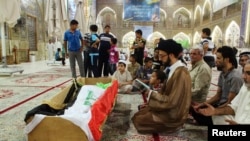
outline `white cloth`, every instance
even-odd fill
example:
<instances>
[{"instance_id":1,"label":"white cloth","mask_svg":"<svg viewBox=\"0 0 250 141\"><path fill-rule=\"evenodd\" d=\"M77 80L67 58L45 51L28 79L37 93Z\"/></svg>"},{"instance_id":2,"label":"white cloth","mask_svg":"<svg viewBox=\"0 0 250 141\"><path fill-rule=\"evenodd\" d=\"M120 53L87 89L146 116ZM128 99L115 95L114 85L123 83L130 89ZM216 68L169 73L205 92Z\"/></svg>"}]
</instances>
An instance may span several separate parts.
<instances>
[{"instance_id":1,"label":"white cloth","mask_svg":"<svg viewBox=\"0 0 250 141\"><path fill-rule=\"evenodd\" d=\"M81 89L78 95L76 100L73 105L69 108L65 110L64 115L75 115L87 113L90 109L90 108L97 99L104 93L105 89L103 89L93 85L84 85Z\"/></svg>"},{"instance_id":2,"label":"white cloth","mask_svg":"<svg viewBox=\"0 0 250 141\"><path fill-rule=\"evenodd\" d=\"M170 79L176 69L179 67L183 66L186 67L179 59L178 61L169 67L170 71L168 77L168 81L169 79L169 77ZM167 69L167 68L166 67L166 69Z\"/></svg>"},{"instance_id":3,"label":"white cloth","mask_svg":"<svg viewBox=\"0 0 250 141\"><path fill-rule=\"evenodd\" d=\"M28 134L42 121L45 117L45 115L37 114L36 114L32 120L33 121L29 122L29 125L28 123L24 129L24 131L27 135Z\"/></svg>"},{"instance_id":4,"label":"white cloth","mask_svg":"<svg viewBox=\"0 0 250 141\"><path fill-rule=\"evenodd\" d=\"M0 0L0 23L2 23L6 22L10 27L14 27L17 22L17 21L20 17L21 8L20 4L20 0Z\"/></svg>"},{"instance_id":5,"label":"white cloth","mask_svg":"<svg viewBox=\"0 0 250 141\"><path fill-rule=\"evenodd\" d=\"M65 2L64 0L47 0L46 8L45 13L45 20L48 24L48 33L49 37L56 36L62 37L62 36L64 32L68 27L69 25L67 21L68 21L67 16ZM55 9L55 18L54 15L54 7ZM54 19L56 23L54 24ZM55 7L52 6L54 5Z\"/></svg>"},{"instance_id":6,"label":"white cloth","mask_svg":"<svg viewBox=\"0 0 250 141\"><path fill-rule=\"evenodd\" d=\"M124 85L118 88L118 93L125 93L132 90L133 86L131 85Z\"/></svg>"},{"instance_id":7,"label":"white cloth","mask_svg":"<svg viewBox=\"0 0 250 141\"><path fill-rule=\"evenodd\" d=\"M54 52L55 54L54 48L54 44L52 43L48 43L47 46L48 60L54 60Z\"/></svg>"},{"instance_id":8,"label":"white cloth","mask_svg":"<svg viewBox=\"0 0 250 141\"><path fill-rule=\"evenodd\" d=\"M70 121L77 126L79 126L84 132L90 141L94 140L93 137L93 136L89 127L88 124L92 117L91 115L91 111L90 109L96 100L104 94L105 89L103 89L93 85L84 85L81 89L74 104L69 108L65 110L64 115L60 115L59 117L63 118ZM42 115L35 115L33 119L25 128L25 133L27 134L31 132L44 118L46 116Z\"/></svg>"},{"instance_id":9,"label":"white cloth","mask_svg":"<svg viewBox=\"0 0 250 141\"><path fill-rule=\"evenodd\" d=\"M102 17L99 13L99 15L97 15L96 23L98 27L98 33L103 33L103 28L102 24L103 20L102 21Z\"/></svg>"},{"instance_id":10,"label":"white cloth","mask_svg":"<svg viewBox=\"0 0 250 141\"><path fill-rule=\"evenodd\" d=\"M88 24L88 18L85 18L84 11L84 1L82 0L75 0L76 7L76 11L75 18L78 22L78 27L83 35L83 33L87 33L87 29L89 29L86 27L90 26Z\"/></svg>"},{"instance_id":11,"label":"white cloth","mask_svg":"<svg viewBox=\"0 0 250 141\"><path fill-rule=\"evenodd\" d=\"M243 84L239 92L235 98L234 98L229 106L231 106L235 113L235 115L234 116L228 115L216 116L212 116L213 122L215 124L227 124L229 123L225 122L225 119L230 119L235 121L240 124L250 124L250 90Z\"/></svg>"},{"instance_id":12,"label":"white cloth","mask_svg":"<svg viewBox=\"0 0 250 141\"><path fill-rule=\"evenodd\" d=\"M90 109L94 103L97 99L104 94L105 89L103 89L93 85L84 85L81 89L74 104L69 108L65 110L64 115L59 116L70 121L81 128L84 131L88 138L88 140L92 141L93 139L93 137L89 127L88 124L91 118L91 111Z\"/></svg>"}]
</instances>

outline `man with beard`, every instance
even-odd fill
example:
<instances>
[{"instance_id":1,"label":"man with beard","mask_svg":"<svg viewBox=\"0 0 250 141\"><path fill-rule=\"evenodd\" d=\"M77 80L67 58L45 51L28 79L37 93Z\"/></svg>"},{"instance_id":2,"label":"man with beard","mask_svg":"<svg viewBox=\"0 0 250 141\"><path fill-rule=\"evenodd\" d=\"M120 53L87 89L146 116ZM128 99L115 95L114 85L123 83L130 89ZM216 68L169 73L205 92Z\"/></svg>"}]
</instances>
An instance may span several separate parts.
<instances>
[{"instance_id":1,"label":"man with beard","mask_svg":"<svg viewBox=\"0 0 250 141\"><path fill-rule=\"evenodd\" d=\"M246 63L249 58L250 60L250 52L243 52L239 54L239 66L237 70L238 70L241 75L242 75L244 66Z\"/></svg>"},{"instance_id":2,"label":"man with beard","mask_svg":"<svg viewBox=\"0 0 250 141\"><path fill-rule=\"evenodd\" d=\"M238 124L250 124L250 110L249 106L250 100L250 61L248 61L244 67L243 70L243 74L242 76L244 80L244 84L241 88L237 96L233 99L231 103L224 107L215 108L211 105L207 103L204 104L208 107L202 109L198 109L198 112L206 116L212 116L214 125L215 124L231 124L229 125Z\"/></svg>"},{"instance_id":3,"label":"man with beard","mask_svg":"<svg viewBox=\"0 0 250 141\"><path fill-rule=\"evenodd\" d=\"M170 39L166 40L160 39L158 44L159 54L159 59L167 66L167 70L170 70L168 74L167 73L168 78L164 82L160 92L150 90L144 93L148 100L147 106L139 111L133 116L132 120L136 128L139 133L146 133L173 132L181 128L187 119L191 102L191 80L190 75L186 67L178 58L179 54L182 53L183 49L180 44L176 43L174 40Z\"/></svg>"},{"instance_id":4,"label":"man with beard","mask_svg":"<svg viewBox=\"0 0 250 141\"><path fill-rule=\"evenodd\" d=\"M217 92L214 96L203 103L200 103L196 105L191 108L191 114L198 124L203 125L213 125L212 119L211 116L205 116L199 113L199 110L205 107L206 107L206 103L213 105L215 107L224 107L229 104L231 103L231 102L238 93L243 83L242 79L238 72L235 68L237 68L237 61L235 55L235 54L232 48L227 46L223 46L217 50L216 57L216 65L218 70L221 71L218 81L218 87Z\"/></svg>"}]
</instances>

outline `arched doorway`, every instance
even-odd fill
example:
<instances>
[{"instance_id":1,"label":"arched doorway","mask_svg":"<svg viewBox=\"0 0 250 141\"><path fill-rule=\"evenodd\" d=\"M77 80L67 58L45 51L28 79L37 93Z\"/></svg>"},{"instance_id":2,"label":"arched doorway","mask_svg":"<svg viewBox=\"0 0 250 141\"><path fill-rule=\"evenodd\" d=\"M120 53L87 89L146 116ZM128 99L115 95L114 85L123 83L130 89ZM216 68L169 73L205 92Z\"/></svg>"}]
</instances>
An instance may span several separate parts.
<instances>
[{"instance_id":1,"label":"arched doorway","mask_svg":"<svg viewBox=\"0 0 250 141\"><path fill-rule=\"evenodd\" d=\"M229 25L227 29L226 30L225 37L225 41L228 46L235 47L239 47L239 43L240 29L239 25L234 21L232 21Z\"/></svg>"},{"instance_id":2,"label":"arched doorway","mask_svg":"<svg viewBox=\"0 0 250 141\"><path fill-rule=\"evenodd\" d=\"M174 40L179 43L181 44L184 49L189 49L190 47L190 37L186 34L182 32L181 32L177 34L173 37L173 41Z\"/></svg>"},{"instance_id":3,"label":"arched doorway","mask_svg":"<svg viewBox=\"0 0 250 141\"><path fill-rule=\"evenodd\" d=\"M217 48L218 47L219 47L223 45L222 31L219 26L215 26L215 28L213 30L212 35L211 33L212 40Z\"/></svg>"},{"instance_id":4,"label":"arched doorway","mask_svg":"<svg viewBox=\"0 0 250 141\"><path fill-rule=\"evenodd\" d=\"M178 9L173 13L174 25L174 27L180 27L178 28L182 27L180 28L186 28L190 27L191 16L191 12L185 8L183 7L182 7Z\"/></svg>"},{"instance_id":5,"label":"arched doorway","mask_svg":"<svg viewBox=\"0 0 250 141\"><path fill-rule=\"evenodd\" d=\"M116 26L116 20L117 22L116 13L113 9L109 7L106 7L104 8L99 12L97 16L96 23L98 26L98 33L102 33L103 31L103 27L106 25L110 25L111 27L111 28L115 26Z\"/></svg>"}]
</instances>

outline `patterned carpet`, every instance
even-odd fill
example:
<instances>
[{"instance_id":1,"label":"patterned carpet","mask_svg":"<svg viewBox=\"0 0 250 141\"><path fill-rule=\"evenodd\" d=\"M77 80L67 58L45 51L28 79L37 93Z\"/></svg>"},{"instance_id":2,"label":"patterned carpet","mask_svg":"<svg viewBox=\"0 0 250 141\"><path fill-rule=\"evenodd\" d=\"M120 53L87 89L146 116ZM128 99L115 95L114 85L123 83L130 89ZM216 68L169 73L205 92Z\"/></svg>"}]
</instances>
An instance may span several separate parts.
<instances>
[{"instance_id":1,"label":"patterned carpet","mask_svg":"<svg viewBox=\"0 0 250 141\"><path fill-rule=\"evenodd\" d=\"M71 78L71 74L70 69L62 68L52 68L52 69L31 74L18 75L14 77L8 77L3 80L5 82L0 84L1 87L8 86L17 86L21 87L22 86L33 87L37 87L46 86L50 87L63 82L70 79Z\"/></svg>"},{"instance_id":2,"label":"patterned carpet","mask_svg":"<svg viewBox=\"0 0 250 141\"><path fill-rule=\"evenodd\" d=\"M39 93L44 92L44 93L2 114L0 114L0 141L26 141L26 137L23 131L25 125L23 119L27 111L31 110L33 108L38 105L40 105L43 100L49 99L55 95L68 85L71 84L71 74L69 69L54 68L49 70L33 74L27 75L20 75L13 77L9 77L5 79L4 83L0 83L0 110L7 108L19 102L35 95ZM137 110L137 105L143 103L142 97L138 94L130 95L123 95L119 94L117 98L116 104L112 112L109 116L103 128L103 132L102 141L156 141L152 135L146 135L138 134L134 126L131 122L131 118ZM183 128L179 132L171 134L165 135L158 135L158 141L202 141L207 139L207 127L201 126L197 126L189 124L185 124ZM212 84L217 84L218 76L219 72L213 69L213 75ZM217 87L216 85L211 85L210 90L208 97L209 98L215 94ZM61 83L66 82L63 84Z\"/></svg>"},{"instance_id":3,"label":"patterned carpet","mask_svg":"<svg viewBox=\"0 0 250 141\"><path fill-rule=\"evenodd\" d=\"M34 107L41 104L44 99L49 99L55 95L68 85L71 83L71 74L70 69L66 68L53 68L51 69L31 74L16 75L13 77L7 77L0 80L5 83L0 83L0 128L1 126L0 133L0 141L25 141L26 139L25 135L23 131L25 125L23 120L26 112L30 110Z\"/></svg>"},{"instance_id":4,"label":"patterned carpet","mask_svg":"<svg viewBox=\"0 0 250 141\"><path fill-rule=\"evenodd\" d=\"M47 87L21 87L5 86L4 88L0 88L0 111L1 111L7 108L24 100L27 99L32 96L36 94L38 94L47 90L49 88Z\"/></svg>"},{"instance_id":5,"label":"patterned carpet","mask_svg":"<svg viewBox=\"0 0 250 141\"><path fill-rule=\"evenodd\" d=\"M134 114L134 113L138 111L137 106L143 102L142 96L138 94L130 95L124 95L118 94L116 104L112 112L109 116L103 128L103 132L102 141L157 141L155 140L162 141L206 141L207 139L207 130L208 130L206 126L198 126L186 123L183 128L179 131L175 133L165 135L161 134L157 137L153 137L153 135L144 135L137 133L136 129L131 121L131 119ZM212 75L212 83L209 90L208 98L211 98L216 92L217 88L217 84L219 73L216 69L217 68L213 68Z\"/></svg>"},{"instance_id":6,"label":"patterned carpet","mask_svg":"<svg viewBox=\"0 0 250 141\"><path fill-rule=\"evenodd\" d=\"M29 99L30 98L38 96L56 87L62 87L68 83L66 82L70 82L71 78L70 76L71 74L69 69L61 68L53 68L46 71L42 71L37 73L31 74L20 75L13 77L8 77L3 80L1 80L1 81L5 82L0 84L0 115L5 110L21 103ZM63 73L58 74L60 73L59 72L65 72Z\"/></svg>"},{"instance_id":7,"label":"patterned carpet","mask_svg":"<svg viewBox=\"0 0 250 141\"><path fill-rule=\"evenodd\" d=\"M152 135L152 134L145 135L137 133L136 129L131 121L131 119L134 114L134 113L138 111L137 106L139 104L143 103L142 98L142 96L138 94L132 95L124 95L118 94L116 104L112 112L109 116L103 128L103 135L101 141L155 141L155 139ZM203 126L197 126L189 124L185 124L183 128L178 132L171 134L163 135L159 135L159 140L162 141L203 141L207 139L207 127Z\"/></svg>"},{"instance_id":8,"label":"patterned carpet","mask_svg":"<svg viewBox=\"0 0 250 141\"><path fill-rule=\"evenodd\" d=\"M60 89L62 88L56 88L52 90L47 92L46 93L27 102L1 115L0 116L0 141L26 141L26 135L24 134L24 130L25 124L24 119L26 112L37 106L41 104L44 99L49 99L62 90Z\"/></svg>"}]
</instances>

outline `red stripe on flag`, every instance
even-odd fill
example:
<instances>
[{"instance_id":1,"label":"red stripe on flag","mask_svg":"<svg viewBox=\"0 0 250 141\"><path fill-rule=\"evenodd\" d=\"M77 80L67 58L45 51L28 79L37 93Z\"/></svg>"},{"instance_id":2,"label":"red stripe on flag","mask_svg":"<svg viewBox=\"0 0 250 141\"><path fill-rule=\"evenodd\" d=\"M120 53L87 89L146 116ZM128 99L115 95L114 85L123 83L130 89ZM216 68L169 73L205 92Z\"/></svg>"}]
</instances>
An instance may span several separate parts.
<instances>
[{"instance_id":1,"label":"red stripe on flag","mask_svg":"<svg viewBox=\"0 0 250 141\"><path fill-rule=\"evenodd\" d=\"M111 86L106 89L104 93L93 105L91 109L91 113L92 115L90 120L88 124L91 131L93 137L95 141L99 141L101 139L102 131L101 127L102 127L111 111L114 105L116 99L118 88L118 81L116 80L114 81L113 81Z\"/></svg>"}]
</instances>

